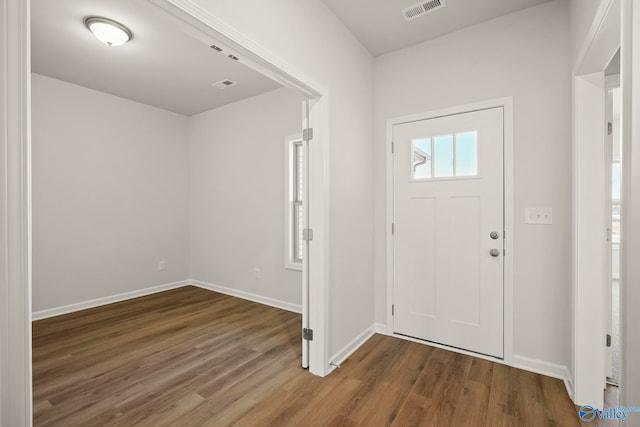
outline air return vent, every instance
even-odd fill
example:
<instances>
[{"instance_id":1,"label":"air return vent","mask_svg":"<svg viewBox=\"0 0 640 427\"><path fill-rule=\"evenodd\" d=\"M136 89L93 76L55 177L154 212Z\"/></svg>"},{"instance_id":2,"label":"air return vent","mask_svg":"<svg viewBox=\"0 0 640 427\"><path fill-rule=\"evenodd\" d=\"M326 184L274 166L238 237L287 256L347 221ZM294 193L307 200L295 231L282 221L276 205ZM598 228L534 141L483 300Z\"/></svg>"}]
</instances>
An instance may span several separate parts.
<instances>
[{"instance_id":1,"label":"air return vent","mask_svg":"<svg viewBox=\"0 0 640 427\"><path fill-rule=\"evenodd\" d=\"M423 1L415 4L406 8L401 11L406 21L411 21L441 8L445 6L445 0L432 0L428 1Z\"/></svg>"},{"instance_id":2,"label":"air return vent","mask_svg":"<svg viewBox=\"0 0 640 427\"><path fill-rule=\"evenodd\" d=\"M225 89L229 87L234 86L236 83L230 80L226 79L213 83L212 82L212 86L218 89Z\"/></svg>"}]
</instances>

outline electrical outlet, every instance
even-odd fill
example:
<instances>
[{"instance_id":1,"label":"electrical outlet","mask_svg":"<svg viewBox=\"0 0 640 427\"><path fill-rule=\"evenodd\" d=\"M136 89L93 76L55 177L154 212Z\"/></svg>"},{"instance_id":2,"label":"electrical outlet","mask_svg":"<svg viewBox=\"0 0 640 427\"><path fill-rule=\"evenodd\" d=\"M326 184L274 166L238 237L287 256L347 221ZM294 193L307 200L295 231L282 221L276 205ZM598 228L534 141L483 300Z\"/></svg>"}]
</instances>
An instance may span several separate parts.
<instances>
[{"instance_id":1,"label":"electrical outlet","mask_svg":"<svg viewBox=\"0 0 640 427\"><path fill-rule=\"evenodd\" d=\"M164 271L166 267L165 261L161 260L159 261L158 262L158 270L160 271Z\"/></svg>"},{"instance_id":2,"label":"electrical outlet","mask_svg":"<svg viewBox=\"0 0 640 427\"><path fill-rule=\"evenodd\" d=\"M553 221L552 214L552 208L525 208L525 224L551 225Z\"/></svg>"},{"instance_id":3,"label":"electrical outlet","mask_svg":"<svg viewBox=\"0 0 640 427\"><path fill-rule=\"evenodd\" d=\"M261 270L258 268L254 268L254 278L257 279L261 279Z\"/></svg>"}]
</instances>

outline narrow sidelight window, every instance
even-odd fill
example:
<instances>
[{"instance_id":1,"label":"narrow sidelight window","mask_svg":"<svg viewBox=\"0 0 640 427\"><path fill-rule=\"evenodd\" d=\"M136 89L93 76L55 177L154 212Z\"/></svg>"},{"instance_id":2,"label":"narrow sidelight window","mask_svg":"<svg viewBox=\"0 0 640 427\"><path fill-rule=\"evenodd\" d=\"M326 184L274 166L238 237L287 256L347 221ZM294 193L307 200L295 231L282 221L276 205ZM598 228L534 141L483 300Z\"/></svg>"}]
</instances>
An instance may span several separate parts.
<instances>
[{"instance_id":1,"label":"narrow sidelight window","mask_svg":"<svg viewBox=\"0 0 640 427\"><path fill-rule=\"evenodd\" d=\"M304 225L303 216L303 192L304 178L303 169L304 163L302 138L300 135L285 137L287 157L286 208L286 251L285 268L300 270L302 269L303 248L303 229Z\"/></svg>"}]
</instances>

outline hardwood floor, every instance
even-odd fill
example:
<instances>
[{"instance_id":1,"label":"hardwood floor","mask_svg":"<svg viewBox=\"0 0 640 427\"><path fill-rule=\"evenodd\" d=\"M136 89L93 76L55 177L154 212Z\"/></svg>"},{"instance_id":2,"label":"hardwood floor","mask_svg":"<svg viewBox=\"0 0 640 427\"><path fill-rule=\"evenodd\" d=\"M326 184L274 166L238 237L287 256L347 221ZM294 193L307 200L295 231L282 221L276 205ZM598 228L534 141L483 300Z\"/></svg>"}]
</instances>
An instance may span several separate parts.
<instances>
[{"instance_id":1,"label":"hardwood floor","mask_svg":"<svg viewBox=\"0 0 640 427\"><path fill-rule=\"evenodd\" d=\"M300 367L300 315L193 287L186 287L128 301L35 322L33 328L34 426L39 426L344 426L580 426L577 413L561 381L487 361L391 337L375 335L337 370L326 378L315 377Z\"/></svg>"}]
</instances>

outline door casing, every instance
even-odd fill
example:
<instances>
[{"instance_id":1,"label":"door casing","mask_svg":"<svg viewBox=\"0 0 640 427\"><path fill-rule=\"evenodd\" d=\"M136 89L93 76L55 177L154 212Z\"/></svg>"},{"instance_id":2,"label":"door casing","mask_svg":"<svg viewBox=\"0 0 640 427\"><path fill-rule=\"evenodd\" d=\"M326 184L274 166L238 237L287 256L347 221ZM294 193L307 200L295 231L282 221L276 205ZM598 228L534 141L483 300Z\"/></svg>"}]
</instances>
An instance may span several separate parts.
<instances>
[{"instance_id":1,"label":"door casing","mask_svg":"<svg viewBox=\"0 0 640 427\"><path fill-rule=\"evenodd\" d=\"M621 8L624 3L619 0L606 0L601 2L591 28L586 36L573 69L573 140L572 144L573 158L573 263L572 267L573 323L572 352L573 364L571 396L575 404L602 407L604 403L604 388L606 384L605 331L606 314L605 297L611 278L607 276L605 261L607 252L606 229L608 220L606 210L604 148L606 136L605 121L605 80L604 71L621 44ZM622 90L623 102L626 97L625 66L627 55L622 48ZM621 213L621 261L625 253L625 216ZM623 119L622 142L624 148L627 138L625 108L623 107ZM620 287L623 296L626 281L624 268L621 264ZM621 198L628 201L623 184ZM620 314L624 320L624 306ZM624 328L621 337L624 342ZM623 174L627 168L623 164ZM602 338L594 341L594 337Z\"/></svg>"},{"instance_id":2,"label":"door casing","mask_svg":"<svg viewBox=\"0 0 640 427\"><path fill-rule=\"evenodd\" d=\"M394 187L393 183L394 175L394 163L392 151L393 135L393 127L400 124L458 114L499 107L504 107L504 247L505 251L504 268L504 359L499 359L434 343L428 345L513 366L513 266L514 252L513 237L514 233L513 172L513 97L504 97L469 104L398 117L387 120L386 131L386 216L385 222L387 227L386 242L386 334L407 340L422 343L426 342L394 333L392 308L393 298L393 239L391 226L393 219Z\"/></svg>"}]
</instances>

